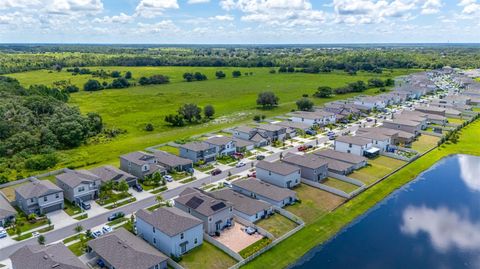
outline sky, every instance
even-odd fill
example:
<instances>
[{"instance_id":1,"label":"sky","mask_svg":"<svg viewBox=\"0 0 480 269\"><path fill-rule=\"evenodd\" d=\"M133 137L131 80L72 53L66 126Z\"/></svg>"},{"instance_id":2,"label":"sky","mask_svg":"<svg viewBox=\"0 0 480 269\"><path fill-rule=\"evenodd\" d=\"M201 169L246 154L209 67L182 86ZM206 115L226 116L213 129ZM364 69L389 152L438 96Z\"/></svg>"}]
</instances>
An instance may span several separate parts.
<instances>
[{"instance_id":1,"label":"sky","mask_svg":"<svg viewBox=\"0 0 480 269\"><path fill-rule=\"evenodd\" d=\"M480 43L480 0L0 0L0 43L97 43L182 44L306 44L353 43Z\"/></svg>"}]
</instances>

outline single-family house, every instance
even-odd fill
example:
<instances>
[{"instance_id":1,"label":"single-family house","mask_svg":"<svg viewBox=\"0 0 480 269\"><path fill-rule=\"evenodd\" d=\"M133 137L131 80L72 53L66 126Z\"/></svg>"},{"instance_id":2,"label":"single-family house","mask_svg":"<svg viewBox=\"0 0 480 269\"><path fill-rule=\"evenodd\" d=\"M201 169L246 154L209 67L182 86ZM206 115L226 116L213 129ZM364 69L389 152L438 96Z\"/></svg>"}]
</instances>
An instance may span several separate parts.
<instances>
[{"instance_id":1,"label":"single-family house","mask_svg":"<svg viewBox=\"0 0 480 269\"><path fill-rule=\"evenodd\" d=\"M356 134L366 133L370 133L375 132L390 137L392 145L396 145L403 144L407 145L414 141L415 137L414 133L409 133L404 131L398 130L382 127L376 127L374 128L359 128L356 132Z\"/></svg>"},{"instance_id":2,"label":"single-family house","mask_svg":"<svg viewBox=\"0 0 480 269\"><path fill-rule=\"evenodd\" d=\"M319 182L328 177L328 165L326 161L319 157L311 154L306 154L302 155L289 153L282 159L283 162L299 167L301 172L301 177L305 179L311 180L317 182Z\"/></svg>"},{"instance_id":3,"label":"single-family house","mask_svg":"<svg viewBox=\"0 0 480 269\"><path fill-rule=\"evenodd\" d=\"M221 232L224 228L229 227L234 224L233 219L233 204L225 201L214 198L202 191L191 188L186 188L175 200L175 206L181 210L190 214L203 221L203 228L206 233L211 235Z\"/></svg>"},{"instance_id":4,"label":"single-family house","mask_svg":"<svg viewBox=\"0 0 480 269\"><path fill-rule=\"evenodd\" d=\"M204 141L204 142L208 144L212 147L214 147L217 154L217 156L223 156L232 155L237 152L236 151L236 143L234 139L230 137L224 136L216 136L208 139Z\"/></svg>"},{"instance_id":5,"label":"single-family house","mask_svg":"<svg viewBox=\"0 0 480 269\"><path fill-rule=\"evenodd\" d=\"M364 106L370 109L374 109L381 110L385 108L388 104L386 103L384 99L377 97L359 97L358 99L354 100L354 104Z\"/></svg>"},{"instance_id":6,"label":"single-family house","mask_svg":"<svg viewBox=\"0 0 480 269\"><path fill-rule=\"evenodd\" d=\"M301 183L301 170L299 167L289 164L278 161L276 162L270 162L262 160L257 163L256 168L256 177L261 180L275 185L280 187L287 188L291 188Z\"/></svg>"},{"instance_id":7,"label":"single-family house","mask_svg":"<svg viewBox=\"0 0 480 269\"><path fill-rule=\"evenodd\" d=\"M246 140L239 138L233 137L234 142L235 141L237 152L244 152L252 150L255 148L255 142L254 142L250 140Z\"/></svg>"},{"instance_id":8,"label":"single-family house","mask_svg":"<svg viewBox=\"0 0 480 269\"><path fill-rule=\"evenodd\" d=\"M233 211L236 216L246 220L253 223L270 215L273 211L272 205L264 201L255 199L250 197L234 191L230 189L222 189L209 193L215 198L227 201L233 204Z\"/></svg>"},{"instance_id":9,"label":"single-family house","mask_svg":"<svg viewBox=\"0 0 480 269\"><path fill-rule=\"evenodd\" d=\"M122 227L114 231L101 236L88 242L88 251L90 254L95 256L104 263L106 268L111 269L166 269L168 257L140 238L139 238Z\"/></svg>"},{"instance_id":10,"label":"single-family house","mask_svg":"<svg viewBox=\"0 0 480 269\"><path fill-rule=\"evenodd\" d=\"M312 153L317 156L321 157L335 160L351 164L355 170L363 167L367 165L367 158L349 153L348 153L337 151L330 149L326 149L328 150L319 150Z\"/></svg>"},{"instance_id":11,"label":"single-family house","mask_svg":"<svg viewBox=\"0 0 480 269\"><path fill-rule=\"evenodd\" d=\"M294 122L298 122L306 124L310 126L323 126L336 123L336 114L329 112L321 110L317 110L312 112L303 111L293 112L289 114L290 118L290 120Z\"/></svg>"},{"instance_id":12,"label":"single-family house","mask_svg":"<svg viewBox=\"0 0 480 269\"><path fill-rule=\"evenodd\" d=\"M372 146L381 150L382 151L387 151L389 147L391 144L391 137L382 134L377 132L362 132L364 133L360 133L356 134L356 136L368 139L372 141Z\"/></svg>"},{"instance_id":13,"label":"single-family house","mask_svg":"<svg viewBox=\"0 0 480 269\"><path fill-rule=\"evenodd\" d=\"M137 181L137 177L134 176L118 168L114 167L110 165L107 165L99 167L90 170L90 172L100 178L101 182L101 184L111 181L118 183L122 181L124 181L130 186L134 186L138 184Z\"/></svg>"},{"instance_id":14,"label":"single-family house","mask_svg":"<svg viewBox=\"0 0 480 269\"><path fill-rule=\"evenodd\" d=\"M448 117L461 117L462 113L458 110L457 109L447 108L445 111L445 116Z\"/></svg>"},{"instance_id":15,"label":"single-family house","mask_svg":"<svg viewBox=\"0 0 480 269\"><path fill-rule=\"evenodd\" d=\"M410 121L412 120L396 119L392 119L394 120L389 120L383 121L382 125L383 127L406 132L413 134L415 135L413 136L417 136L422 129L420 128L422 127L420 122Z\"/></svg>"},{"instance_id":16,"label":"single-family house","mask_svg":"<svg viewBox=\"0 0 480 269\"><path fill-rule=\"evenodd\" d=\"M170 256L179 257L187 252L203 243L203 222L199 219L175 207L160 207L152 212L142 209L136 213L136 227L138 235L162 252Z\"/></svg>"},{"instance_id":17,"label":"single-family house","mask_svg":"<svg viewBox=\"0 0 480 269\"><path fill-rule=\"evenodd\" d=\"M196 141L188 143L180 145L180 157L192 160L195 164L201 161L206 163L215 161L217 154L216 147L210 144L203 142Z\"/></svg>"},{"instance_id":18,"label":"single-family house","mask_svg":"<svg viewBox=\"0 0 480 269\"><path fill-rule=\"evenodd\" d=\"M64 195L62 189L48 180L35 180L35 181L22 185L15 189L15 200L16 206L20 208L27 216L32 213L39 214L44 214L63 209L64 205Z\"/></svg>"},{"instance_id":19,"label":"single-family house","mask_svg":"<svg viewBox=\"0 0 480 269\"><path fill-rule=\"evenodd\" d=\"M189 159L180 157L176 155L167 152L161 151L156 151L152 154L154 155L156 159L158 164L166 168L169 172L175 171L179 172L184 171L188 171L193 168L193 161Z\"/></svg>"},{"instance_id":20,"label":"single-family house","mask_svg":"<svg viewBox=\"0 0 480 269\"><path fill-rule=\"evenodd\" d=\"M269 138L264 133L260 132L256 132L250 139L250 141L252 141L254 143L255 147L262 147L268 145L270 142Z\"/></svg>"},{"instance_id":21,"label":"single-family house","mask_svg":"<svg viewBox=\"0 0 480 269\"><path fill-rule=\"evenodd\" d=\"M425 130L428 126L428 119L419 115L411 113L401 113L403 114L398 114L394 116L394 119L400 120L404 120L409 121L416 122L420 123L420 128L421 130Z\"/></svg>"},{"instance_id":22,"label":"single-family house","mask_svg":"<svg viewBox=\"0 0 480 269\"><path fill-rule=\"evenodd\" d=\"M7 198L4 197L2 193L0 193L0 227L4 227L5 225L14 221L17 212L7 199Z\"/></svg>"},{"instance_id":23,"label":"single-family house","mask_svg":"<svg viewBox=\"0 0 480 269\"><path fill-rule=\"evenodd\" d=\"M259 132L264 134L264 138L265 136L269 139L270 143L272 141L281 141L285 139L286 135L286 127L273 124L259 124L256 128Z\"/></svg>"},{"instance_id":24,"label":"single-family house","mask_svg":"<svg viewBox=\"0 0 480 269\"><path fill-rule=\"evenodd\" d=\"M427 120L427 124L433 123L434 124L443 125L447 123L447 119L446 117L441 115L435 114L426 113L418 111L404 111L400 114L408 116L412 116L424 118Z\"/></svg>"},{"instance_id":25,"label":"single-family house","mask_svg":"<svg viewBox=\"0 0 480 269\"><path fill-rule=\"evenodd\" d=\"M157 173L161 175L166 175L166 169L162 166L158 164L155 156L151 154L140 151L136 151L131 153L120 156L120 169L135 176L140 179L143 179Z\"/></svg>"},{"instance_id":26,"label":"single-family house","mask_svg":"<svg viewBox=\"0 0 480 269\"><path fill-rule=\"evenodd\" d=\"M56 243L47 246L39 245L26 245L20 248L10 255L10 259L12 264L12 269L85 269L89 268L62 243Z\"/></svg>"},{"instance_id":27,"label":"single-family house","mask_svg":"<svg viewBox=\"0 0 480 269\"><path fill-rule=\"evenodd\" d=\"M357 136L340 136L335 139L334 146L334 150L342 152L349 153L360 156L365 156L367 151L373 147L373 144L371 139L369 139Z\"/></svg>"},{"instance_id":28,"label":"single-family house","mask_svg":"<svg viewBox=\"0 0 480 269\"><path fill-rule=\"evenodd\" d=\"M275 124L286 127L287 129L287 136L290 138L292 138L298 135L299 132L297 131L305 132L309 130L310 128L310 126L306 124L300 122L286 121L281 121L283 122L279 122L275 123Z\"/></svg>"},{"instance_id":29,"label":"single-family house","mask_svg":"<svg viewBox=\"0 0 480 269\"><path fill-rule=\"evenodd\" d=\"M64 198L73 203L79 203L83 201L87 201L97 199L99 195L100 187L102 181L99 177L92 173L86 170L72 170L68 169L63 173L55 176L57 185L64 191Z\"/></svg>"},{"instance_id":30,"label":"single-family house","mask_svg":"<svg viewBox=\"0 0 480 269\"><path fill-rule=\"evenodd\" d=\"M289 205L293 203L298 199L295 191L293 191L287 188L282 188L262 181L255 178L249 178L247 179L234 181L232 184L233 190L247 196L257 199L262 200L271 204L278 207L283 207Z\"/></svg>"},{"instance_id":31,"label":"single-family house","mask_svg":"<svg viewBox=\"0 0 480 269\"><path fill-rule=\"evenodd\" d=\"M441 116L445 116L445 109L440 107L432 106L415 106L415 111L424 112L422 113L436 114Z\"/></svg>"},{"instance_id":32,"label":"single-family house","mask_svg":"<svg viewBox=\"0 0 480 269\"><path fill-rule=\"evenodd\" d=\"M233 136L238 138L246 140L250 140L251 138L257 131L256 129L248 126L240 126L233 128Z\"/></svg>"}]
</instances>

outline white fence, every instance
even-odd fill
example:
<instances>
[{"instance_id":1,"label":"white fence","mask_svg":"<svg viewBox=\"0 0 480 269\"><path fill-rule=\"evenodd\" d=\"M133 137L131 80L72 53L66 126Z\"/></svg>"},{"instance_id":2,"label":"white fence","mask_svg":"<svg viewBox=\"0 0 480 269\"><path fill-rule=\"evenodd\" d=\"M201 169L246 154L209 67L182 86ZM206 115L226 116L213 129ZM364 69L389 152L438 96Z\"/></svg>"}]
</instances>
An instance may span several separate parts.
<instances>
[{"instance_id":1,"label":"white fence","mask_svg":"<svg viewBox=\"0 0 480 269\"><path fill-rule=\"evenodd\" d=\"M262 235L271 239L274 239L274 237L271 233L264 229L245 219L236 216L235 221L247 227L252 227L256 229L258 233L259 233Z\"/></svg>"},{"instance_id":2,"label":"white fence","mask_svg":"<svg viewBox=\"0 0 480 269\"><path fill-rule=\"evenodd\" d=\"M350 195L345 192L329 186L316 182L309 180L302 179L302 183L320 189L334 194L345 198L348 199L350 198Z\"/></svg>"},{"instance_id":3,"label":"white fence","mask_svg":"<svg viewBox=\"0 0 480 269\"><path fill-rule=\"evenodd\" d=\"M342 175L336 173L328 172L328 176L345 182L355 185L360 187L365 185L364 183L358 180Z\"/></svg>"},{"instance_id":4,"label":"white fence","mask_svg":"<svg viewBox=\"0 0 480 269\"><path fill-rule=\"evenodd\" d=\"M181 265L174 261L170 258L167 261L168 265L173 268L176 269L183 269L185 268L181 266Z\"/></svg>"}]
</instances>

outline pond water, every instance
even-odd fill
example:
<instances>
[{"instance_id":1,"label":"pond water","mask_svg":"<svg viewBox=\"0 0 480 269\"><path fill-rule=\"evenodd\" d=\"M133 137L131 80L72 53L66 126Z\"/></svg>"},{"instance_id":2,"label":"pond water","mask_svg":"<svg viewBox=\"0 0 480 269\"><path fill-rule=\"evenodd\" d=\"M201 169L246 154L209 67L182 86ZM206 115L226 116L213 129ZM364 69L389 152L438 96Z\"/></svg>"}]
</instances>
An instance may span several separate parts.
<instances>
[{"instance_id":1,"label":"pond water","mask_svg":"<svg viewBox=\"0 0 480 269\"><path fill-rule=\"evenodd\" d=\"M312 250L292 267L297 269L312 268L356 268L434 268L438 269L461 268L480 268L480 158L466 155L456 155L444 159L409 184L395 192L378 205L370 210L330 241Z\"/></svg>"}]
</instances>

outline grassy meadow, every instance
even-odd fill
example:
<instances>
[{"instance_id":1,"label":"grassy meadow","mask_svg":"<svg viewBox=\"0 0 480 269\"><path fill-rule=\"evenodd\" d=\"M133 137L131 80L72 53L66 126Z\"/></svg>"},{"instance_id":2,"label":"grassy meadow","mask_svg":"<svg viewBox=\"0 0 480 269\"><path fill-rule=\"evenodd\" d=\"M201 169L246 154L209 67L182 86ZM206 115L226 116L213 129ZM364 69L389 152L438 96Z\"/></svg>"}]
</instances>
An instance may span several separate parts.
<instances>
[{"instance_id":1,"label":"grassy meadow","mask_svg":"<svg viewBox=\"0 0 480 269\"><path fill-rule=\"evenodd\" d=\"M171 83L162 85L137 86L124 89L112 89L95 92L81 92L71 94L70 104L79 107L83 113L92 112L100 113L107 127L122 128L128 132L110 140L94 140L78 148L61 152L60 157L61 161L56 167L80 167L104 164L118 164L118 156L131 151L144 149L146 147L194 135L218 130L238 124L250 121L255 114L270 116L280 115L296 108L295 103L304 94L312 95L319 86L339 87L358 80L366 80L378 77L383 79L407 74L418 70L400 70L386 71L382 74L359 72L355 77L342 72L315 74L294 73L290 74L269 74L270 68L193 67L90 67L91 70L103 69L107 71L117 70L123 72L132 71L134 81L143 76L158 74L170 76ZM211 103L216 109L215 119L206 123L177 128L166 125L164 121L165 114L176 113L178 107L186 103L195 103L202 107ZM81 88L92 75L74 75L64 70L60 72L43 70L11 74L9 76L16 78L25 86L36 84L53 85L54 81L67 80ZM278 108L266 111L257 108L255 103L258 93L267 90L275 92L280 99ZM206 74L209 80L196 82L184 82L182 76L184 72L198 72ZM317 105L338 99L351 98L356 94L347 94L324 99L312 98ZM223 70L227 75L226 79L217 80L214 75L217 70ZM233 79L231 75L233 70L242 70L242 77ZM144 131L144 126L148 123L153 124L155 130L151 132ZM378 93L378 89L370 89L362 94L372 95ZM252 74L245 77L245 73Z\"/></svg>"}]
</instances>

